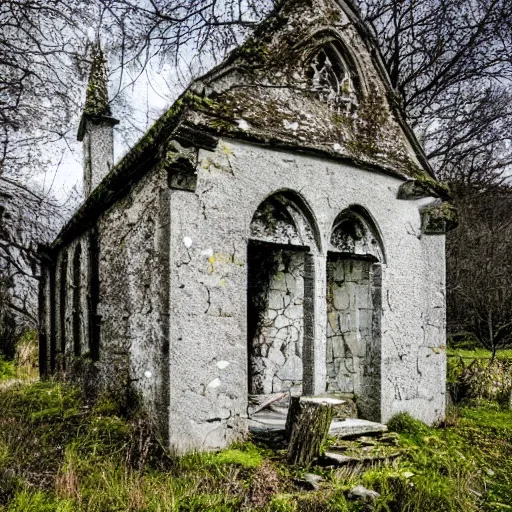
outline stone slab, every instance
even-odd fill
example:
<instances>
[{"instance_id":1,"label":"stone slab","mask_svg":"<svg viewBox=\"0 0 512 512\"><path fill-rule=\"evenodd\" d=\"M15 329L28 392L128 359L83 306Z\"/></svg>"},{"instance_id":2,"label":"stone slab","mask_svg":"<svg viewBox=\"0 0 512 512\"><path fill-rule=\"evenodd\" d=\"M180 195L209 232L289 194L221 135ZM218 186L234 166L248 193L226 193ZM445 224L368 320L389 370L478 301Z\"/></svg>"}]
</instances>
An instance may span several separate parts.
<instances>
[{"instance_id":1,"label":"stone slab","mask_svg":"<svg viewBox=\"0 0 512 512\"><path fill-rule=\"evenodd\" d=\"M368 434L386 432L387 430L387 426L383 424L361 419L354 419L350 418L342 421L333 421L330 428L329 435L341 438Z\"/></svg>"}]
</instances>

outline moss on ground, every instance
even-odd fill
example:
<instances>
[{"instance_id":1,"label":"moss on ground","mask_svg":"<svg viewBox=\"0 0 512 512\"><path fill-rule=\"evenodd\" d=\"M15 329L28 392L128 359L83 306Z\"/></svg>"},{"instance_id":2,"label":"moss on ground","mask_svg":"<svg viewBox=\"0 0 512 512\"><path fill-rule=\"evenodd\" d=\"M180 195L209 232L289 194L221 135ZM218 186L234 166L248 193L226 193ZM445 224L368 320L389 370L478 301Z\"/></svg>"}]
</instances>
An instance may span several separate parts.
<instances>
[{"instance_id":1,"label":"moss on ground","mask_svg":"<svg viewBox=\"0 0 512 512\"><path fill-rule=\"evenodd\" d=\"M14 378L16 374L16 369L13 361L7 360L0 355L0 381Z\"/></svg>"},{"instance_id":2,"label":"moss on ground","mask_svg":"<svg viewBox=\"0 0 512 512\"><path fill-rule=\"evenodd\" d=\"M304 468L287 466L285 450L276 450L248 441L215 453L191 454L181 458L170 457L152 438L143 417L123 417L115 401L104 395L94 403L89 402L80 389L61 382L47 382L15 385L0 391L0 508L1 512L64 511L216 511L261 510L278 512L319 511L365 511L363 503L348 499L348 492L353 486L361 484L382 494L373 507L377 511L492 511L509 510L512 502L512 412L501 409L495 404L484 404L477 408L461 408L451 417L450 426L430 428L404 414L394 417L389 426L400 434L390 434L402 455L380 464L356 464L336 469L314 466L308 470L322 476L321 488L316 491L307 491L300 482L305 472ZM351 450L374 442L370 440L338 442Z\"/></svg>"}]
</instances>

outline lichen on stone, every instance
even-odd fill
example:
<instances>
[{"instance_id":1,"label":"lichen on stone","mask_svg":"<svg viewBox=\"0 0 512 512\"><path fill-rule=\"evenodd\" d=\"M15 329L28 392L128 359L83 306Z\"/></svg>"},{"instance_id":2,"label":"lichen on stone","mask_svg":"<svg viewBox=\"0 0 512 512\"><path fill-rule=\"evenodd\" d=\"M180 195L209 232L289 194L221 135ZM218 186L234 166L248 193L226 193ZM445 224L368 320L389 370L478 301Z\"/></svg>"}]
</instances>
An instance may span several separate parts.
<instances>
[{"instance_id":1,"label":"lichen on stone","mask_svg":"<svg viewBox=\"0 0 512 512\"><path fill-rule=\"evenodd\" d=\"M458 216L456 208L449 201L444 201L433 204L435 205L426 207L421 210L423 229L424 234L443 234L455 228L458 224Z\"/></svg>"},{"instance_id":2,"label":"lichen on stone","mask_svg":"<svg viewBox=\"0 0 512 512\"><path fill-rule=\"evenodd\" d=\"M92 48L92 60L91 69L86 92L86 99L83 114L89 116L94 117L111 116L111 110L109 105L108 88L108 80L106 66L106 60L99 43L95 43Z\"/></svg>"}]
</instances>

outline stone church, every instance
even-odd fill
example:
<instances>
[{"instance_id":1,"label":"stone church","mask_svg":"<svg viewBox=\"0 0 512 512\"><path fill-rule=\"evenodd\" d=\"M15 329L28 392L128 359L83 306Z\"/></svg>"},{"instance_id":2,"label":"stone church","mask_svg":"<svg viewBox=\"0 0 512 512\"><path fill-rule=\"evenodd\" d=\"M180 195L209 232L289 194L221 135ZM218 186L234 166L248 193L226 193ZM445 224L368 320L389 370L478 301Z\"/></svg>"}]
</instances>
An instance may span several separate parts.
<instances>
[{"instance_id":1,"label":"stone church","mask_svg":"<svg viewBox=\"0 0 512 512\"><path fill-rule=\"evenodd\" d=\"M157 428L176 452L223 447L248 432L248 396L284 393L313 395L336 394L355 396L359 417L383 422L403 410L431 425L445 414L445 234L454 221L447 191L438 183L413 132L405 122L399 95L393 90L373 34L348 0L283 1L244 44L233 51L224 62L192 84L119 163L113 164L113 131L116 124L109 107L104 56L96 48L78 137L83 143L85 201L50 246L41 248L40 329L40 367L43 376L88 364L94 384L102 388L119 387L135 391Z\"/></svg>"}]
</instances>

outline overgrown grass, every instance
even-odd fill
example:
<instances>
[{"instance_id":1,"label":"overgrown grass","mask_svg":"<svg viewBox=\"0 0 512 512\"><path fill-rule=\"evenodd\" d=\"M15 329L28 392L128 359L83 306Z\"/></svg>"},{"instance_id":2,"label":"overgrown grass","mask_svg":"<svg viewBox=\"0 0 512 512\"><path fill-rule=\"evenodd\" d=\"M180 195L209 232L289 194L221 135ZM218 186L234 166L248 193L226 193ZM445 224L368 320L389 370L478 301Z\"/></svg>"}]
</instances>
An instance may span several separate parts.
<instances>
[{"instance_id":1,"label":"overgrown grass","mask_svg":"<svg viewBox=\"0 0 512 512\"><path fill-rule=\"evenodd\" d=\"M261 510L271 512L330 511L364 511L366 504L348 498L348 492L353 486L361 484L382 494L373 506L375 511L439 512L510 511L512 502L512 412L500 409L496 404L482 402L478 408L460 408L453 416L449 427L430 428L405 414L398 415L389 423L390 429L398 432L401 456L385 464L357 464L340 468L313 467L308 469L324 477L319 491L307 491L300 482L306 470L287 466L284 451L274 451L248 441L215 453L195 453L179 458L170 458L150 434L146 419L139 413L123 419L116 404L103 395L96 403L90 403L78 388L60 382L41 382L29 384L20 384L0 391L0 512L76 511L80 512L139 511L245 511Z\"/></svg>"},{"instance_id":2,"label":"overgrown grass","mask_svg":"<svg viewBox=\"0 0 512 512\"><path fill-rule=\"evenodd\" d=\"M14 378L16 374L16 368L14 362L6 360L0 355L0 381L5 381L5 380Z\"/></svg>"},{"instance_id":3,"label":"overgrown grass","mask_svg":"<svg viewBox=\"0 0 512 512\"><path fill-rule=\"evenodd\" d=\"M14 360L7 360L0 353L0 380L5 386L5 382L12 379L25 380L37 380L38 376L38 362L37 331L30 330L25 332L18 341L16 348L16 355Z\"/></svg>"},{"instance_id":4,"label":"overgrown grass","mask_svg":"<svg viewBox=\"0 0 512 512\"><path fill-rule=\"evenodd\" d=\"M467 365L473 361L473 360L478 359L490 360L492 355L491 351L482 348L472 349L448 348L447 353L448 357L461 357ZM512 360L512 349L504 349L502 350L498 350L496 354L496 359L501 360Z\"/></svg>"}]
</instances>

